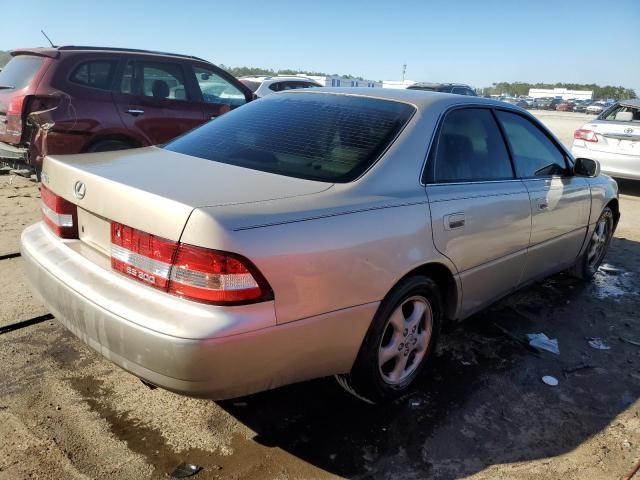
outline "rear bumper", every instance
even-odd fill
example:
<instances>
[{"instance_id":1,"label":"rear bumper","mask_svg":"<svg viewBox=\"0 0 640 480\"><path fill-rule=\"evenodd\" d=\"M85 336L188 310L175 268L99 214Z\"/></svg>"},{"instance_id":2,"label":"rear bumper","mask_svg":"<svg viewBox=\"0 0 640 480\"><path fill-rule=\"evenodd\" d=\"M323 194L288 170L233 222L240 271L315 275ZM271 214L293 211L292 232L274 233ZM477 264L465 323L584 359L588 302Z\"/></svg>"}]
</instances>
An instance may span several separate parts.
<instances>
[{"instance_id":1,"label":"rear bumper","mask_svg":"<svg viewBox=\"0 0 640 480\"><path fill-rule=\"evenodd\" d=\"M26 160L28 157L28 148L17 147L0 141L0 159L5 160Z\"/></svg>"},{"instance_id":2,"label":"rear bumper","mask_svg":"<svg viewBox=\"0 0 640 480\"><path fill-rule=\"evenodd\" d=\"M276 326L273 301L237 307L212 307L183 300L138 284L91 262L74 250L73 242L62 241L53 235L41 222L25 229L21 239L21 249L28 277L34 290L40 295L55 317L78 338L108 359L133 374L163 388L183 394L221 399L252 393L303 380L349 371L378 304L374 303L342 310Z\"/></svg>"},{"instance_id":3,"label":"rear bumper","mask_svg":"<svg viewBox=\"0 0 640 480\"><path fill-rule=\"evenodd\" d=\"M575 158L588 158L600 162L602 172L613 177L634 180L640 180L640 152L636 155L628 155L606 152L602 152L573 144L571 151Z\"/></svg>"}]
</instances>

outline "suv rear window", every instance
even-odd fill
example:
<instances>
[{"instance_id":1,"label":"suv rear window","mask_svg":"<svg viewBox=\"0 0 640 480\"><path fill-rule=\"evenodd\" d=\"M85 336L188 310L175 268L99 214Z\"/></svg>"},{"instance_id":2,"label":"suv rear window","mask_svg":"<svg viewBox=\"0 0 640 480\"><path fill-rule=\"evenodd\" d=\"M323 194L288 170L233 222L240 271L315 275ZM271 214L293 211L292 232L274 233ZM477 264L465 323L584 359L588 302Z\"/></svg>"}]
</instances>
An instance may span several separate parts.
<instances>
[{"instance_id":1,"label":"suv rear window","mask_svg":"<svg viewBox=\"0 0 640 480\"><path fill-rule=\"evenodd\" d=\"M116 63L115 61L99 60L93 60L84 62L77 66L70 78L71 82L95 88L104 89L110 89L112 81Z\"/></svg>"},{"instance_id":2,"label":"suv rear window","mask_svg":"<svg viewBox=\"0 0 640 480\"><path fill-rule=\"evenodd\" d=\"M0 87L7 88L14 88L19 89L28 86L44 61L43 57L31 55L19 55L12 58L2 70L0 73Z\"/></svg>"},{"instance_id":3,"label":"suv rear window","mask_svg":"<svg viewBox=\"0 0 640 480\"><path fill-rule=\"evenodd\" d=\"M345 183L354 180L370 167L391 143L415 111L414 107L400 102L342 95L303 93L286 93L271 96L252 102L176 139L163 147L168 150L209 160L292 177L329 182Z\"/></svg>"}]
</instances>

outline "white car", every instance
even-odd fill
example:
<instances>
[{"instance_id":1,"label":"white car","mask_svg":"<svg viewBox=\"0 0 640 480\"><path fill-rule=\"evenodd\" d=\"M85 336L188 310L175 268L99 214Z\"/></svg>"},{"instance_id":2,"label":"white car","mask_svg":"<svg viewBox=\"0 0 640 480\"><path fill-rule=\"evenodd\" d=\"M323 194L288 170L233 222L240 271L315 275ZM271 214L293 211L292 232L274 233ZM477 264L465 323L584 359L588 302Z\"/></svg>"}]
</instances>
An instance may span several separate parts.
<instances>
[{"instance_id":1,"label":"white car","mask_svg":"<svg viewBox=\"0 0 640 480\"><path fill-rule=\"evenodd\" d=\"M292 76L247 76L239 78L240 82L249 88L259 98L281 91L315 87L321 87L322 85L312 79L304 77Z\"/></svg>"},{"instance_id":2,"label":"white car","mask_svg":"<svg viewBox=\"0 0 640 480\"><path fill-rule=\"evenodd\" d=\"M603 102L595 102L590 105L586 107L586 113L594 114L598 114L603 112L603 110L608 106Z\"/></svg>"},{"instance_id":3,"label":"white car","mask_svg":"<svg viewBox=\"0 0 640 480\"><path fill-rule=\"evenodd\" d=\"M587 158L600 161L601 171L614 177L636 180L640 180L640 99L633 99L618 102L591 121L575 131L572 152L575 158Z\"/></svg>"}]
</instances>

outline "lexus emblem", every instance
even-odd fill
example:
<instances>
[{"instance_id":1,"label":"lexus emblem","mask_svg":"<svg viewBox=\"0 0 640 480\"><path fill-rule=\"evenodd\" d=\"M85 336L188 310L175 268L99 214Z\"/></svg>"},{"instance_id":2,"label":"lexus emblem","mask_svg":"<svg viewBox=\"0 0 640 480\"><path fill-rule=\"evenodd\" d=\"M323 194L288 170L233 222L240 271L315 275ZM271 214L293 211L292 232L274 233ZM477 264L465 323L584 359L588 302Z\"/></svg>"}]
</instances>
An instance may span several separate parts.
<instances>
[{"instance_id":1,"label":"lexus emblem","mask_svg":"<svg viewBox=\"0 0 640 480\"><path fill-rule=\"evenodd\" d=\"M77 181L74 186L74 196L79 200L83 199L86 193L86 187L84 183L80 181Z\"/></svg>"},{"instance_id":2,"label":"lexus emblem","mask_svg":"<svg viewBox=\"0 0 640 480\"><path fill-rule=\"evenodd\" d=\"M632 128L628 128L624 130L624 133L628 134L632 134L633 133L633 129Z\"/></svg>"}]
</instances>

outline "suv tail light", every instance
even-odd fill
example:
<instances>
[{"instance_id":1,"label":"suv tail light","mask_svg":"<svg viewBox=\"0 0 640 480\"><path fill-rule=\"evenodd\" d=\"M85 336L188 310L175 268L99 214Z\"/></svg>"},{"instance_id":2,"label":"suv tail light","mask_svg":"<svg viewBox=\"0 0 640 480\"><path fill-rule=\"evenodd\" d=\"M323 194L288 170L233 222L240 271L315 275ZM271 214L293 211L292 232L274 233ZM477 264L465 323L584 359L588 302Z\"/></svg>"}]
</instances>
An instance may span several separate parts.
<instances>
[{"instance_id":1,"label":"suv tail light","mask_svg":"<svg viewBox=\"0 0 640 480\"><path fill-rule=\"evenodd\" d=\"M23 125L22 119L26 96L22 95L15 95L10 98L6 115L6 130L9 135L20 136L22 135Z\"/></svg>"},{"instance_id":2,"label":"suv tail light","mask_svg":"<svg viewBox=\"0 0 640 480\"><path fill-rule=\"evenodd\" d=\"M595 131L584 129L579 129L574 132L574 139L585 140L583 141L590 142L594 142L594 143L598 142L597 136Z\"/></svg>"},{"instance_id":3,"label":"suv tail light","mask_svg":"<svg viewBox=\"0 0 640 480\"><path fill-rule=\"evenodd\" d=\"M238 255L170 241L112 221L111 226L111 263L113 269L164 291L190 300L217 305L234 305L258 302L274 298L271 289L255 266L247 259Z\"/></svg>"},{"instance_id":4,"label":"suv tail light","mask_svg":"<svg viewBox=\"0 0 640 480\"><path fill-rule=\"evenodd\" d=\"M55 194L44 185L41 185L40 190L42 202L41 207L44 221L57 236L69 239L74 238L78 238L78 233L77 208L74 204Z\"/></svg>"}]
</instances>

